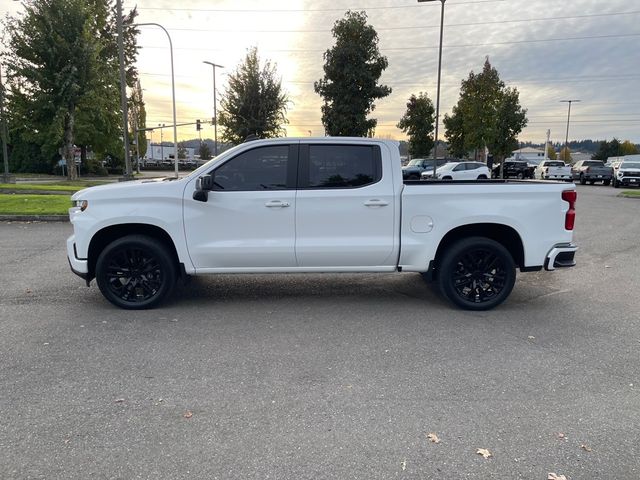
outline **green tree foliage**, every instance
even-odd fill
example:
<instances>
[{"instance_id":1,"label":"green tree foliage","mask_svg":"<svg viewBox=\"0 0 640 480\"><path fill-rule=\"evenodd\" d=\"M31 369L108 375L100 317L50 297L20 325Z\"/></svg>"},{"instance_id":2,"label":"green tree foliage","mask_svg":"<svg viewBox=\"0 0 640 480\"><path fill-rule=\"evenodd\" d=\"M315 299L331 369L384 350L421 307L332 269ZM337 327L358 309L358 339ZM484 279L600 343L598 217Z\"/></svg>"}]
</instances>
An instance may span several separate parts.
<instances>
[{"instance_id":1,"label":"green tree foliage","mask_svg":"<svg viewBox=\"0 0 640 480\"><path fill-rule=\"evenodd\" d=\"M448 151L451 156L458 158L466 158L469 150L466 148L465 137L465 132L463 126L463 116L459 107L454 105L451 115L446 114L443 120L445 128L445 137L448 143Z\"/></svg>"},{"instance_id":2,"label":"green tree foliage","mask_svg":"<svg viewBox=\"0 0 640 480\"><path fill-rule=\"evenodd\" d=\"M210 160L212 157L212 153L211 149L207 143L208 142L202 142L199 147L199 155L201 160Z\"/></svg>"},{"instance_id":3,"label":"green tree foliage","mask_svg":"<svg viewBox=\"0 0 640 480\"><path fill-rule=\"evenodd\" d=\"M287 105L289 101L287 94L283 91L281 78L278 78L276 67L268 61L261 67L256 47L249 50L244 60L228 78L228 86L221 99L221 110L218 116L219 124L224 128L222 136L223 140L236 144L242 143L248 135L254 134L262 138L271 138L281 136L285 133L283 126L289 122L286 117Z\"/></svg>"},{"instance_id":4,"label":"green tree foliage","mask_svg":"<svg viewBox=\"0 0 640 480\"><path fill-rule=\"evenodd\" d=\"M132 149L138 158L143 158L146 154L147 149L146 126L146 110L140 81L138 80L135 85L130 96L128 106L130 137L136 143L132 145Z\"/></svg>"},{"instance_id":5,"label":"green tree foliage","mask_svg":"<svg viewBox=\"0 0 640 480\"><path fill-rule=\"evenodd\" d=\"M621 155L634 155L639 153L637 146L628 140L626 140L620 145Z\"/></svg>"},{"instance_id":6,"label":"green tree foliage","mask_svg":"<svg viewBox=\"0 0 640 480\"><path fill-rule=\"evenodd\" d=\"M492 67L487 57L482 72L477 74L471 71L468 78L461 83L460 97L451 115L445 115L444 121L446 138L458 153L462 149L466 151L488 147L490 152L501 162L518 146L517 137L527 123L526 110L522 108L519 102L519 91L515 88L508 88L500 78L496 69Z\"/></svg>"},{"instance_id":7,"label":"green tree foliage","mask_svg":"<svg viewBox=\"0 0 640 480\"><path fill-rule=\"evenodd\" d=\"M613 157L622 155L621 144L618 139L614 138L610 142L605 140L601 142L597 151L591 158L594 159L606 161L608 157Z\"/></svg>"},{"instance_id":8,"label":"green tree foliage","mask_svg":"<svg viewBox=\"0 0 640 480\"><path fill-rule=\"evenodd\" d=\"M396 126L409 136L409 154L415 157L429 155L434 145L433 136L435 118L434 117L435 110L432 102L429 98L426 93L419 92L418 96L412 94L407 103L407 110Z\"/></svg>"},{"instance_id":9,"label":"green tree foliage","mask_svg":"<svg viewBox=\"0 0 640 480\"><path fill-rule=\"evenodd\" d=\"M98 153L119 153L122 149L118 97L119 86L117 74L117 39L115 35L115 15L110 0L34 0L24 4L24 14L6 21L7 39L8 81L10 89L11 128L15 152L33 151L33 147L20 147L24 144L38 147L40 160L31 163L39 169L43 163L49 165L50 171L60 152L69 165L74 166L75 145L80 146L85 160L87 147ZM127 23L125 43L128 47L127 64L129 77L133 80L138 75L134 65L136 32L131 26L136 14L134 10L124 18ZM76 168L68 169L70 179L76 176ZM17 161L27 168L26 162Z\"/></svg>"},{"instance_id":10,"label":"green tree foliage","mask_svg":"<svg viewBox=\"0 0 640 480\"><path fill-rule=\"evenodd\" d=\"M381 55L378 48L378 35L374 28L367 24L367 16L365 12L356 12L348 11L343 19L337 20L333 27L332 32L336 41L335 45L324 53L324 78L314 83L314 89L323 99L322 120L326 133L331 136L372 136L377 124L377 119L366 119L375 108L374 100L388 96L392 91L389 86L377 84L381 74L388 66L387 58Z\"/></svg>"},{"instance_id":11,"label":"green tree foliage","mask_svg":"<svg viewBox=\"0 0 640 480\"><path fill-rule=\"evenodd\" d=\"M563 147L561 150L559 156L558 154L558 159L563 161L566 163L571 163L572 159L571 154L571 150L567 147Z\"/></svg>"}]
</instances>

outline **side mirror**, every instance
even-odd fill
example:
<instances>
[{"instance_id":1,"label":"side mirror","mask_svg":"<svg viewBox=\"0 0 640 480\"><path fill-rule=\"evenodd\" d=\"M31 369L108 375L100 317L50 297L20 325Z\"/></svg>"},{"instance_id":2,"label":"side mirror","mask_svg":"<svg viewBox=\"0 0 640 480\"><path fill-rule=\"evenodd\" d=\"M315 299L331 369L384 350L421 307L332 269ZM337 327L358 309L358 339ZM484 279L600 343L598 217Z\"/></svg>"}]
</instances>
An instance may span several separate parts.
<instances>
[{"instance_id":1,"label":"side mirror","mask_svg":"<svg viewBox=\"0 0 640 480\"><path fill-rule=\"evenodd\" d=\"M207 202L208 198L208 191L213 190L214 182L214 174L204 175L196 179L195 190L193 194L193 199L197 201Z\"/></svg>"}]
</instances>

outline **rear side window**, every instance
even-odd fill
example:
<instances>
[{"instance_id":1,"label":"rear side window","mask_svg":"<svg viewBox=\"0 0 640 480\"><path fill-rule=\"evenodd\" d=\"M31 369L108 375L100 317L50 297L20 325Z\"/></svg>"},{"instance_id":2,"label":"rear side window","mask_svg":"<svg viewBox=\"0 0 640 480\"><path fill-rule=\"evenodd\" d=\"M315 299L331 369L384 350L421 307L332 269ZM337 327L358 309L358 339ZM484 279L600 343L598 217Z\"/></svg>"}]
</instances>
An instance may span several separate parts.
<instances>
[{"instance_id":1,"label":"rear side window","mask_svg":"<svg viewBox=\"0 0 640 480\"><path fill-rule=\"evenodd\" d=\"M584 166L604 167L604 163L600 161L583 161L585 162L581 165Z\"/></svg>"},{"instance_id":2,"label":"rear side window","mask_svg":"<svg viewBox=\"0 0 640 480\"><path fill-rule=\"evenodd\" d=\"M378 146L347 145L309 145L301 147L302 164L300 174L300 188L352 188L361 187L378 182L381 178L382 168L380 150Z\"/></svg>"},{"instance_id":3,"label":"rear side window","mask_svg":"<svg viewBox=\"0 0 640 480\"><path fill-rule=\"evenodd\" d=\"M564 162L556 161L554 162L546 162L546 166L553 167L563 167L565 166Z\"/></svg>"}]
</instances>

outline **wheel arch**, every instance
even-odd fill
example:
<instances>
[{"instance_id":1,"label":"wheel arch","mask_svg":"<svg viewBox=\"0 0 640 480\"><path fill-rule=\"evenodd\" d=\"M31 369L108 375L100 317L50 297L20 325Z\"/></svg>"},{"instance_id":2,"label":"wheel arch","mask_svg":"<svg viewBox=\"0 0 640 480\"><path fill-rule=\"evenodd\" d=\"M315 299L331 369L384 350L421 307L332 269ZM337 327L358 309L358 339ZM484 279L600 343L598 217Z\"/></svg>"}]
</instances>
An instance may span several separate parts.
<instances>
[{"instance_id":1,"label":"wheel arch","mask_svg":"<svg viewBox=\"0 0 640 480\"><path fill-rule=\"evenodd\" d=\"M144 235L158 240L166 246L173 258L180 274L184 274L184 268L180 263L176 247L170 235L162 228L155 225L142 223L126 223L107 226L99 230L92 237L88 249L88 281L95 278L96 264L98 257L105 247L114 241L128 235Z\"/></svg>"},{"instance_id":2,"label":"wheel arch","mask_svg":"<svg viewBox=\"0 0 640 480\"><path fill-rule=\"evenodd\" d=\"M503 245L510 253L517 267L524 268L524 246L521 238L517 231L512 227L504 224L494 223L476 223L456 227L449 231L441 240L437 248L432 267L433 277L437 277L438 264L447 248L462 239L472 237L483 237L491 239Z\"/></svg>"}]
</instances>

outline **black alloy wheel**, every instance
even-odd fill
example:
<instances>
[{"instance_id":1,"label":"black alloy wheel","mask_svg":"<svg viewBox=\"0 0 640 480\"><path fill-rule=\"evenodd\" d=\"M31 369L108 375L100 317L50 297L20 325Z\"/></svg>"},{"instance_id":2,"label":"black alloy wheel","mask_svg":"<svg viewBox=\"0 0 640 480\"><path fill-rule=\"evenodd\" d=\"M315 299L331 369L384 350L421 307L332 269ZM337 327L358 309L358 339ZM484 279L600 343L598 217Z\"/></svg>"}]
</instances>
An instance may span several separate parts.
<instances>
[{"instance_id":1,"label":"black alloy wheel","mask_svg":"<svg viewBox=\"0 0 640 480\"><path fill-rule=\"evenodd\" d=\"M455 304L467 310L488 310L502 303L510 294L515 283L516 274L514 261L511 255L503 245L493 240L482 237L471 237L460 241L448 248L439 264L437 274L442 293Z\"/></svg>"},{"instance_id":2,"label":"black alloy wheel","mask_svg":"<svg viewBox=\"0 0 640 480\"><path fill-rule=\"evenodd\" d=\"M99 256L96 265L96 281L104 297L118 307L126 309L141 309L152 308L161 302L173 288L176 278L176 267L174 259L163 243L153 238L141 235L130 235L114 241L105 248Z\"/></svg>"}]
</instances>

